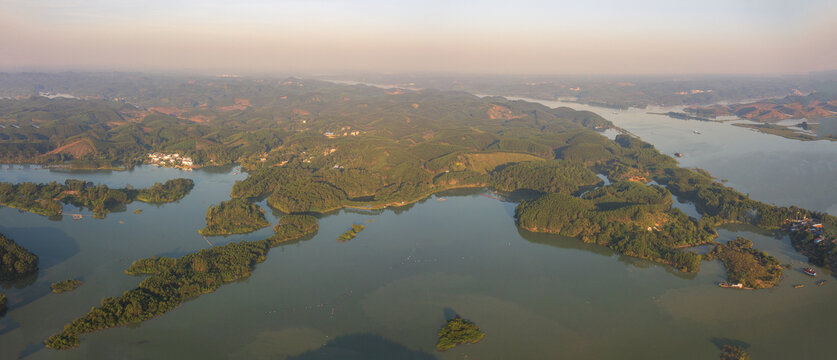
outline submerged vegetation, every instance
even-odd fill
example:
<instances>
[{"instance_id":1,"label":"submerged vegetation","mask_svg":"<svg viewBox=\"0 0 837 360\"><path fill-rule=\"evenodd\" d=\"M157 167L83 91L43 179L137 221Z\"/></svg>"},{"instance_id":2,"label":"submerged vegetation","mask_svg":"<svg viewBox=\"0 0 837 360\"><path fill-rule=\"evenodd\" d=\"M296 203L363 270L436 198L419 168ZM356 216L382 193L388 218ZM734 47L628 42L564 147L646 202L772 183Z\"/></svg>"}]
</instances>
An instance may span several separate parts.
<instances>
[{"instance_id":1,"label":"submerged vegetation","mask_svg":"<svg viewBox=\"0 0 837 360\"><path fill-rule=\"evenodd\" d=\"M30 252L26 249L18 244L13 240L0 233L0 281L12 281L17 280L34 273L38 271L38 256Z\"/></svg>"},{"instance_id":2,"label":"submerged vegetation","mask_svg":"<svg viewBox=\"0 0 837 360\"><path fill-rule=\"evenodd\" d=\"M718 258L723 263L727 271L727 281L732 284L742 284L743 288L757 289L774 287L778 284L783 272L780 262L774 257L753 248L752 241L739 237L726 244L718 244L712 251L707 254L707 260Z\"/></svg>"},{"instance_id":3,"label":"submerged vegetation","mask_svg":"<svg viewBox=\"0 0 837 360\"><path fill-rule=\"evenodd\" d=\"M82 285L82 281L75 279L68 280L64 280L53 283L50 286L52 292L58 294L74 290Z\"/></svg>"},{"instance_id":4,"label":"submerged vegetation","mask_svg":"<svg viewBox=\"0 0 837 360\"><path fill-rule=\"evenodd\" d=\"M438 341L436 347L438 351L444 351L455 347L459 345L477 343L486 335L483 331L471 321L464 319L457 315L455 318L449 320L438 332Z\"/></svg>"},{"instance_id":5,"label":"submerged vegetation","mask_svg":"<svg viewBox=\"0 0 837 360\"><path fill-rule=\"evenodd\" d=\"M316 218L311 225L312 217L293 216L276 227L283 232L273 238L257 241L249 241L233 242L223 246L217 246L178 258L154 257L134 261L125 272L130 275L151 275L134 288L117 297L104 298L99 307L94 308L87 314L75 320L64 327L63 331L48 338L45 343L49 349L69 349L79 345L79 335L113 327L142 322L170 311L185 301L214 291L224 284L250 276L254 265L264 261L269 250L280 242L302 237L316 231Z\"/></svg>"},{"instance_id":6,"label":"submerged vegetation","mask_svg":"<svg viewBox=\"0 0 837 360\"><path fill-rule=\"evenodd\" d=\"M343 242L345 242L354 239L358 233L359 233L365 229L365 226L361 224L353 224L350 230L347 231L339 236L337 240Z\"/></svg>"},{"instance_id":7,"label":"submerged vegetation","mask_svg":"<svg viewBox=\"0 0 837 360\"><path fill-rule=\"evenodd\" d=\"M270 225L265 218L264 210L256 204L243 199L232 199L211 207L207 210L206 217L207 227L199 230L199 234L207 236L214 235L224 235L248 233L268 226Z\"/></svg>"},{"instance_id":8,"label":"submerged vegetation","mask_svg":"<svg viewBox=\"0 0 837 360\"><path fill-rule=\"evenodd\" d=\"M45 216L57 216L63 213L63 204L69 204L77 207L91 210L96 218L103 218L110 212L125 206L135 200L147 202L162 203L178 201L188 194L194 185L192 180L179 178L166 181L162 184L158 183L147 189L132 189L128 188L112 189L103 184L95 185L91 182L69 179L62 184L55 182L40 184L26 182L15 184L4 182L0 183L0 205L16 208Z\"/></svg>"}]
</instances>

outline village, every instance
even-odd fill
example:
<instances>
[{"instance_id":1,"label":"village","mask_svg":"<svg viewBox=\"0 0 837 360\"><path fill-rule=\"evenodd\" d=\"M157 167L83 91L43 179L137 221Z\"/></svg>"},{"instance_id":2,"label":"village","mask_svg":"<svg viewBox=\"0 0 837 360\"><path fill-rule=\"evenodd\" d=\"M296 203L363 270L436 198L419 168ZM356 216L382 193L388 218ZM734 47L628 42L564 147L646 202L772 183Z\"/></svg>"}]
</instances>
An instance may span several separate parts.
<instances>
[{"instance_id":1,"label":"village","mask_svg":"<svg viewBox=\"0 0 837 360\"><path fill-rule=\"evenodd\" d=\"M193 170L194 166L192 158L187 156L182 156L178 153L169 154L156 152L147 154L148 159L148 163L161 167L171 167L189 171Z\"/></svg>"},{"instance_id":2,"label":"village","mask_svg":"<svg viewBox=\"0 0 837 360\"><path fill-rule=\"evenodd\" d=\"M350 126L344 126L337 132L324 132L323 135L331 139L339 137L352 136L357 136L361 134L360 130L356 130L352 131Z\"/></svg>"},{"instance_id":3,"label":"village","mask_svg":"<svg viewBox=\"0 0 837 360\"><path fill-rule=\"evenodd\" d=\"M827 240L834 244L837 244L837 238L827 239L827 235L824 230L822 223L819 223L813 219L807 217L801 220L789 219L785 220L785 227L791 232L810 232L813 236L813 242L816 244L820 244Z\"/></svg>"}]
</instances>

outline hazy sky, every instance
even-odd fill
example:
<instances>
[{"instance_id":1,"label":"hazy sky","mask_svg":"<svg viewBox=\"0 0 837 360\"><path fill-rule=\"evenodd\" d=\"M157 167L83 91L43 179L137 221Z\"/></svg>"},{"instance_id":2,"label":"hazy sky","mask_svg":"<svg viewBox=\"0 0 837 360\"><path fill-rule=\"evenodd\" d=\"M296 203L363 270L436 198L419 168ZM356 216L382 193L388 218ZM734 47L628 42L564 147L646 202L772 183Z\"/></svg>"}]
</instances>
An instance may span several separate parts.
<instances>
[{"instance_id":1,"label":"hazy sky","mask_svg":"<svg viewBox=\"0 0 837 360\"><path fill-rule=\"evenodd\" d=\"M347 71L396 72L453 72L519 74L555 74L798 73L837 68L837 1L774 0L606 1L602 0L552 1L367 1L311 0L297 1L17 0L0 0L0 70L181 70L234 73L331 73Z\"/></svg>"}]
</instances>

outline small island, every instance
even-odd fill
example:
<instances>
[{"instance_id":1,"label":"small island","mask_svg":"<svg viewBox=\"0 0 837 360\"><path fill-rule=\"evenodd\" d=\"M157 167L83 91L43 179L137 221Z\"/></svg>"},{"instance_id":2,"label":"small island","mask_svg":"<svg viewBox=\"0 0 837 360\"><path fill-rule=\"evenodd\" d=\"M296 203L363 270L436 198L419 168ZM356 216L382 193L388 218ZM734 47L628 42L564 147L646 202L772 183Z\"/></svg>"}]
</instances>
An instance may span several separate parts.
<instances>
[{"instance_id":1,"label":"small island","mask_svg":"<svg viewBox=\"0 0 837 360\"><path fill-rule=\"evenodd\" d=\"M52 292L58 294L74 290L82 285L82 281L74 279L64 280L53 283L50 286Z\"/></svg>"},{"instance_id":2,"label":"small island","mask_svg":"<svg viewBox=\"0 0 837 360\"><path fill-rule=\"evenodd\" d=\"M207 227L199 230L200 234L206 236L241 234L252 232L270 225L265 218L264 210L256 204L244 199L232 199L211 207L207 210L206 217L206 221Z\"/></svg>"},{"instance_id":3,"label":"small island","mask_svg":"<svg viewBox=\"0 0 837 360\"><path fill-rule=\"evenodd\" d=\"M148 203L167 203L177 201L186 196L194 187L194 181L190 179L182 178L169 180L164 183L156 183L147 189L143 189L139 190L136 196L136 200Z\"/></svg>"},{"instance_id":4,"label":"small island","mask_svg":"<svg viewBox=\"0 0 837 360\"><path fill-rule=\"evenodd\" d=\"M752 241L739 237L726 244L719 244L705 256L707 260L717 259L721 260L727 271L727 277L728 287L736 288L757 289L776 287L782 275L782 266L776 258L754 248Z\"/></svg>"},{"instance_id":5,"label":"small island","mask_svg":"<svg viewBox=\"0 0 837 360\"><path fill-rule=\"evenodd\" d=\"M728 345L724 345L721 350L720 360L750 360L751 358L750 356L742 347L738 346Z\"/></svg>"},{"instance_id":6,"label":"small island","mask_svg":"<svg viewBox=\"0 0 837 360\"><path fill-rule=\"evenodd\" d=\"M344 242L351 240L355 238L357 234L365 229L365 226L361 224L353 224L351 229L347 231L340 236L339 236L337 240L339 241Z\"/></svg>"},{"instance_id":7,"label":"small island","mask_svg":"<svg viewBox=\"0 0 837 360\"><path fill-rule=\"evenodd\" d=\"M309 215L290 214L282 216L277 224L274 228L274 235L268 239L272 247L280 243L301 238L305 236L313 234L318 231L318 221L316 217Z\"/></svg>"},{"instance_id":8,"label":"small island","mask_svg":"<svg viewBox=\"0 0 837 360\"><path fill-rule=\"evenodd\" d=\"M448 321L438 332L438 342L436 347L438 351L444 351L455 347L459 345L468 344L473 344L478 342L486 335L483 331L471 321L464 319L457 315L456 317Z\"/></svg>"},{"instance_id":9,"label":"small island","mask_svg":"<svg viewBox=\"0 0 837 360\"><path fill-rule=\"evenodd\" d=\"M37 255L33 254L23 247L16 243L11 239L6 237L0 233L0 281L12 281L20 279L37 272L39 259Z\"/></svg>"}]
</instances>

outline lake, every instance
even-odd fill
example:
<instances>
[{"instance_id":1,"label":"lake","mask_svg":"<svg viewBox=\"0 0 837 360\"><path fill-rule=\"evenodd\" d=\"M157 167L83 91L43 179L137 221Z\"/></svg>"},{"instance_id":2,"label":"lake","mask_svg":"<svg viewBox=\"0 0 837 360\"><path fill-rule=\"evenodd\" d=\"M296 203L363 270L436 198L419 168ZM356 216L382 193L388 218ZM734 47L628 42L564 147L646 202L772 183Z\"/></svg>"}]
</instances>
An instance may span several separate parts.
<instances>
[{"instance_id":1,"label":"lake","mask_svg":"<svg viewBox=\"0 0 837 360\"><path fill-rule=\"evenodd\" d=\"M374 211L343 210L320 217L320 231L312 238L275 247L249 278L190 301L171 312L136 326L116 328L82 336L80 349L60 352L44 349L41 341L106 298L135 287L143 278L124 275L124 269L135 259L157 255L178 256L231 241L263 239L272 233L270 227L244 236L200 237L207 207L228 198L233 183L246 177L229 168L189 172L145 166L122 172L58 172L34 166L1 166L0 181L61 181L71 177L118 186L143 187L179 176L194 179L195 189L179 202L159 206L141 203L129 204L125 212L111 213L104 219L65 217L59 221L9 208L0 208L0 231L40 256L40 274L22 284L3 284L11 310L0 321L0 358L53 359L121 358L187 358L319 359L323 358L476 359L717 359L719 343L743 342L756 359L823 358L831 357L837 285L827 273L817 278L829 280L822 288L800 271L806 260L792 249L786 237L777 237L746 225L719 228L721 242L745 235L761 249L793 266L777 288L757 291L719 289L715 284L726 279L720 262L704 262L699 274L681 274L668 267L615 254L607 249L556 236L530 233L517 229L512 216L516 203L488 198L484 190L446 192L403 208ZM700 167L756 199L779 204L796 204L837 214L837 196L829 187L836 178L837 142L798 142L718 123L677 120L636 110L591 109L668 153L682 152L681 166ZM440 353L435 351L436 332L452 312L474 321L488 334L481 342ZM50 282L77 277L85 282L78 290L62 294L49 293ZM357 222L367 226L354 240L342 243L335 239ZM279 215L268 210L268 219L275 224ZM795 283L806 283L806 288L792 289ZM80 213L68 205L65 213Z\"/></svg>"}]
</instances>

